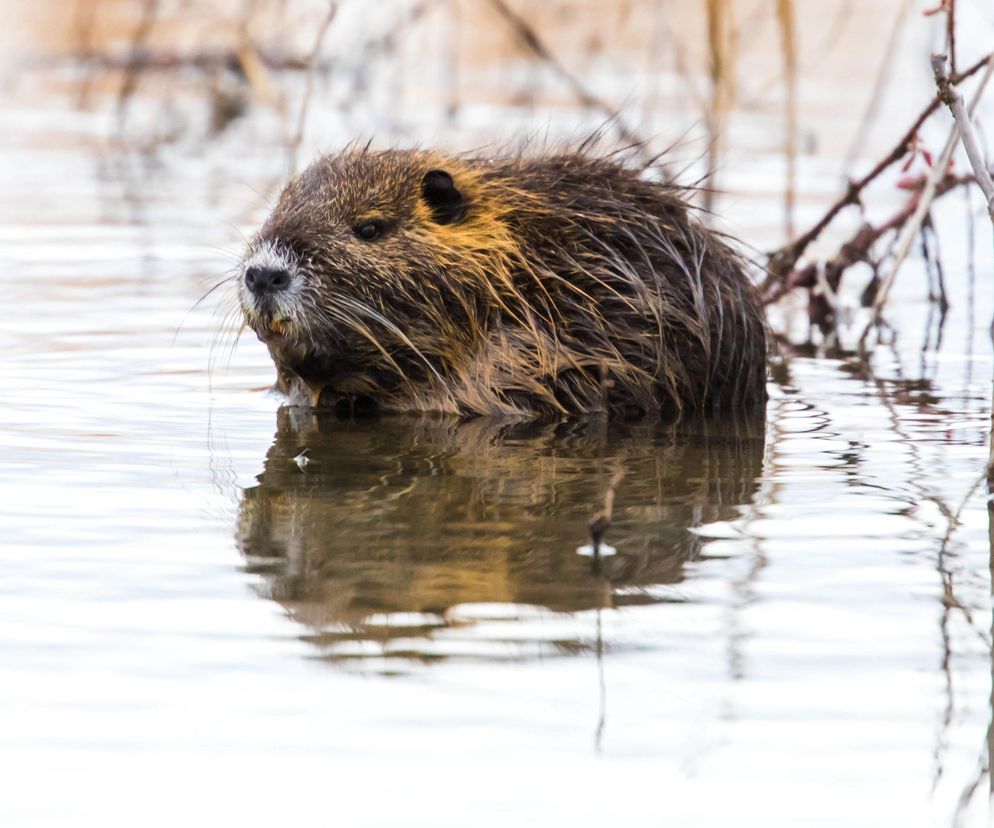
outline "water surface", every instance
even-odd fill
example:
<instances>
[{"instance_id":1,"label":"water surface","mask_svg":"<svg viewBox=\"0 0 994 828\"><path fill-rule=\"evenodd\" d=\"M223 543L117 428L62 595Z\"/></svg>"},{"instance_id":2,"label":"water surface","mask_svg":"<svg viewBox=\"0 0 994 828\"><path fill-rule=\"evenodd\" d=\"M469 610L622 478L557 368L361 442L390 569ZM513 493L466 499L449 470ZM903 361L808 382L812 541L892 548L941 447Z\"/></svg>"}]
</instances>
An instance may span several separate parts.
<instances>
[{"instance_id":1,"label":"water surface","mask_svg":"<svg viewBox=\"0 0 994 828\"><path fill-rule=\"evenodd\" d=\"M283 161L236 136L244 152L207 154L182 144L161 155L107 152L102 115L76 110L51 85L12 96L3 137L0 272L4 294L0 423L0 733L2 825L262 824L423 825L974 825L986 824L991 677L990 539L984 485L991 371L989 248L969 249L962 202L935 214L953 306L942 327L922 298L923 263L910 261L889 317L900 334L870 355L783 342L766 412L716 421L608 426L596 419L539 424L391 417L350 420L282 408L263 347L222 324L213 301L195 302L226 271ZM595 564L576 554L617 470L622 470L608 541L618 553ZM772 214L755 217L757 237L780 220Z\"/></svg>"}]
</instances>

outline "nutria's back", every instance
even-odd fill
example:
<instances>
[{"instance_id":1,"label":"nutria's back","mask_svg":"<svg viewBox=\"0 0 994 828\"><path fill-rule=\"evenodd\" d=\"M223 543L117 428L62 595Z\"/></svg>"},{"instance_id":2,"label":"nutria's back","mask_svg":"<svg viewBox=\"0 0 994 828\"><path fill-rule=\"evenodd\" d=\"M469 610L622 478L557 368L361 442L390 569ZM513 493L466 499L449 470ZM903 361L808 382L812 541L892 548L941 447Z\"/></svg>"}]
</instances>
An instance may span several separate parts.
<instances>
[{"instance_id":1,"label":"nutria's back","mask_svg":"<svg viewBox=\"0 0 994 828\"><path fill-rule=\"evenodd\" d=\"M466 414L539 414L608 411L617 416L741 407L766 400L766 331L763 311L741 258L691 214L679 188L647 180L620 163L579 153L491 160L445 156L434 152L352 150L322 158L288 184L243 262L240 298L247 322L268 346L284 389L300 402L369 401L387 410L445 411Z\"/></svg>"}]
</instances>

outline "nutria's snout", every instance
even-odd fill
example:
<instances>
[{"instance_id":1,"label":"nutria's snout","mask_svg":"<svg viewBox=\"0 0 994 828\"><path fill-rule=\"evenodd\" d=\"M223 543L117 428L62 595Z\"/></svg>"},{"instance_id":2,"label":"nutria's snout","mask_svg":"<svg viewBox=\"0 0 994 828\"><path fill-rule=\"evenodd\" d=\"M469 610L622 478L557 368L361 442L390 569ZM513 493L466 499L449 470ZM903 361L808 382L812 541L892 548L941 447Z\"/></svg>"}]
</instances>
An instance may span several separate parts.
<instances>
[{"instance_id":1,"label":"nutria's snout","mask_svg":"<svg viewBox=\"0 0 994 828\"><path fill-rule=\"evenodd\" d=\"M240 272L239 289L239 299L246 322L263 342L270 344L278 340L285 339L300 316L300 283L302 279L297 258L289 248L277 242L258 240L243 261Z\"/></svg>"}]
</instances>

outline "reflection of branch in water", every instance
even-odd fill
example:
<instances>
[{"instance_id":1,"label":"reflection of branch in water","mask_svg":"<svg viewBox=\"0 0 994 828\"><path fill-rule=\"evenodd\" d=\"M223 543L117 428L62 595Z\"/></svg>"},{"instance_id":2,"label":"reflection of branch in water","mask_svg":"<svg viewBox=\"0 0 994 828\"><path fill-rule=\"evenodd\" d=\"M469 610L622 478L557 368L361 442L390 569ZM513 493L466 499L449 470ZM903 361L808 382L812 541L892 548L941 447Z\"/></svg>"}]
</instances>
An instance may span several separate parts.
<instances>
[{"instance_id":1,"label":"reflection of branch in water","mask_svg":"<svg viewBox=\"0 0 994 828\"><path fill-rule=\"evenodd\" d=\"M612 521L615 496L617 488L624 476L624 468L619 465L616 469L609 481L604 495L603 508L591 518L588 524L591 540L595 565L599 562L601 545L604 536Z\"/></svg>"},{"instance_id":2,"label":"reflection of branch in water","mask_svg":"<svg viewBox=\"0 0 994 828\"><path fill-rule=\"evenodd\" d=\"M945 476L922 456L923 442L914 438L905 428L897 406L917 405L918 413L950 416L951 412L937 409L935 397L929 398L920 392L929 390L915 382L901 379L900 359L895 349L898 378L886 382L876 375L867 359L860 357L850 363L850 370L874 391L889 419L890 430L899 438L909 457L903 462L909 467L904 485L914 493L904 499L908 506L900 513L931 529L927 536L935 538L935 518L921 514L920 506L926 503L935 506L942 518L943 526L941 538L936 537L938 547L934 565L940 577L941 593L937 596L940 610L939 629L942 640L942 658L940 667L945 677L945 705L942 721L938 725L934 751L935 767L934 785L943 774L949 731L955 720L955 688L952 674L958 654L949 618L957 616L963 619L987 653L991 652L991 634L980 627L970 604L959 597L957 581L965 581L960 576L965 570L953 566L956 556L948 552L967 508L976 499L984 478L974 481L953 509L941 493L933 488L932 481L948 481L949 477ZM917 399L906 396L917 391ZM896 386L889 389L888 382Z\"/></svg>"},{"instance_id":3,"label":"reflection of branch in water","mask_svg":"<svg viewBox=\"0 0 994 828\"><path fill-rule=\"evenodd\" d=\"M901 438L912 458L909 464L914 475L907 477L907 484L919 494L921 500L925 500L935 505L947 524L938 552L943 558L937 557L937 567L941 564L945 570L945 552L951 537L958 525L963 508L978 489L979 483L975 482L968 490L960 506L955 510L951 509L944 499L922 481L932 479L934 471L930 474L920 453L920 445L904 430L900 416L882 381L874 372L868 361L861 361L865 377L873 386L881 403L887 411L893 431ZM956 596L951 572L939 571L943 581L942 603L960 612L970 627L987 648L992 645L985 631L979 629L968 607ZM910 515L917 511L918 503L911 503ZM895 363L899 363L895 352Z\"/></svg>"},{"instance_id":4,"label":"reflection of branch in water","mask_svg":"<svg viewBox=\"0 0 994 828\"><path fill-rule=\"evenodd\" d=\"M595 749L597 753L601 753L603 737L606 721L606 685L603 655L604 648L602 626L602 608L598 607L596 611L596 654L599 691L599 716L595 734Z\"/></svg>"},{"instance_id":5,"label":"reflection of branch in water","mask_svg":"<svg viewBox=\"0 0 994 828\"><path fill-rule=\"evenodd\" d=\"M728 675L734 682L746 677L745 657L743 646L748 638L741 616L746 609L757 600L758 594L755 585L769 561L762 545L762 539L749 529L751 523L763 517L763 505L775 501L774 494L776 483L764 480L741 517L742 534L749 539L753 558L744 577L734 579L731 584L735 594L735 601L729 604L727 638ZM770 417L768 428L768 440L764 465L776 465L773 459L777 453L777 448L783 437L783 425L780 417ZM819 430L829 423L827 414ZM782 385L786 386L790 383L785 379ZM783 363L787 371L787 360Z\"/></svg>"},{"instance_id":6,"label":"reflection of branch in water","mask_svg":"<svg viewBox=\"0 0 994 828\"><path fill-rule=\"evenodd\" d=\"M956 805L953 822L954 828L960 828L968 808L985 775L988 779L988 802L990 802L994 793L994 777L991 773L991 769L994 765L994 647L990 655L990 686L988 702L988 726L985 733L984 743L980 752L974 777L964 786ZM990 594L994 595L994 503L988 498L987 508L988 518L988 566L990 577ZM994 616L992 616L990 632L991 640L994 641Z\"/></svg>"},{"instance_id":7,"label":"reflection of branch in water","mask_svg":"<svg viewBox=\"0 0 994 828\"><path fill-rule=\"evenodd\" d=\"M746 678L745 659L742 646L749 638L739 615L758 599L755 585L761 574L769 562L758 539L752 538L753 558L747 571L743 577L733 579L731 586L735 593L736 598L729 608L728 639L728 668L729 676L734 682Z\"/></svg>"},{"instance_id":8,"label":"reflection of branch in water","mask_svg":"<svg viewBox=\"0 0 994 828\"><path fill-rule=\"evenodd\" d=\"M955 530L961 523L962 512L986 477L980 476L967 492L954 512L949 512L945 504L940 501L935 501L940 510L947 519L947 526L937 556L937 567L941 575L943 588L942 612L940 619L940 628L943 650L941 668L945 678L946 702L943 713L942 725L933 754L936 766L933 778L932 791L936 790L943 773L942 756L947 746L946 736L952 724L954 709L954 690L951 663L953 655L949 628L950 614L954 607L963 611L967 618L971 618L969 610L956 598L953 581L953 574L946 564L947 549ZM989 642L985 642L989 648Z\"/></svg>"},{"instance_id":9,"label":"reflection of branch in water","mask_svg":"<svg viewBox=\"0 0 994 828\"><path fill-rule=\"evenodd\" d=\"M947 559L947 549L954 532L958 528L963 510L977 491L984 477L976 481L967 491L956 510L951 509L943 497L932 490L924 481L932 479L920 454L920 444L905 431L899 414L881 379L875 374L868 360L863 359L859 364L866 381L871 384L888 415L893 432L901 438L910 456L908 464L911 473L906 479L907 485L919 494L919 499L934 504L946 522L946 528L936 554L936 569L939 573L942 589L940 620L940 634L942 638L943 656L940 665L945 677L946 702L934 752L936 766L933 778L933 787L937 785L943 773L943 761L948 732L953 720L955 698L952 671L953 644L949 629L949 615L951 610L958 611L988 651L992 652L991 640L984 630L979 629L971 611L957 596L953 574ZM909 505L908 516L916 515L919 503L911 501ZM900 364L895 352L895 362Z\"/></svg>"},{"instance_id":10,"label":"reflection of branch in water","mask_svg":"<svg viewBox=\"0 0 994 828\"><path fill-rule=\"evenodd\" d=\"M978 760L978 767L973 778L965 785L957 801L953 817L953 828L961 828L968 807L985 776L989 775L990 761L990 750L989 746L990 738L990 727L985 735L985 743ZM991 702L994 704L994 697Z\"/></svg>"},{"instance_id":11,"label":"reflection of branch in water","mask_svg":"<svg viewBox=\"0 0 994 828\"><path fill-rule=\"evenodd\" d=\"M599 715L594 738L595 752L602 752L603 737L606 721L606 683L604 665L604 645L602 623L602 612L604 607L611 607L613 603L612 585L609 579L602 576L600 554L603 537L610 525L613 517L614 504L617 488L625 475L624 468L619 460L605 490L602 510L593 516L588 523L593 553L592 570L602 585L602 600L595 610L596 624L595 654L597 665L599 696L598 701ZM601 467L606 469L607 464L604 456L607 443L605 430L607 422L601 422L600 427L600 435L599 458ZM609 381L606 370L602 366L602 386L606 392Z\"/></svg>"}]
</instances>

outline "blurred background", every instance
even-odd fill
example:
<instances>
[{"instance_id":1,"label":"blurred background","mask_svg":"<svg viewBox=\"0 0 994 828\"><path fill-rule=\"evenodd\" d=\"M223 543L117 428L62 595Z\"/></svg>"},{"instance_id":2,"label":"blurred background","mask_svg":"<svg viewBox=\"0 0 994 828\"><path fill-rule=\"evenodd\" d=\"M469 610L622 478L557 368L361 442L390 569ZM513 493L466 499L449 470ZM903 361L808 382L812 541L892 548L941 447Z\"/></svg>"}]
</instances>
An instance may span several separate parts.
<instances>
[{"instance_id":1,"label":"blurred background","mask_svg":"<svg viewBox=\"0 0 994 828\"><path fill-rule=\"evenodd\" d=\"M602 128L606 145L641 143L648 158L669 149L665 165L694 182L709 173L711 187L730 195L720 212L740 221L758 211L780 219L753 244L779 242L816 215L818 203L893 143L902 127L933 94L927 53L944 45L943 15L924 18L922 5L902 0L802 3L786 0L703 0L691 3L651 0L516 2L509 0L400 0L384 3L267 0L183 2L179 0L69 0L60 4L4 0L2 44L9 66L4 89L12 100L37 102L43 90L52 106L85 114L87 138L117 152L134 152L163 162L193 153L231 167L257 152L273 178L263 195L316 154L362 137L383 145L438 145L461 151L523 144L560 145ZM982 3L961 3L958 12L960 68L975 60L990 41L990 15Z\"/></svg>"},{"instance_id":2,"label":"blurred background","mask_svg":"<svg viewBox=\"0 0 994 828\"><path fill-rule=\"evenodd\" d=\"M887 152L934 93L927 53L945 48L947 14L908 0L798 4L792 0L670 2L655 0L517 2L510 0L402 0L386 3L261 0L99 0L47 3L7 0L0 5L6 107L14 134L35 129L46 114L61 141L75 141L106 167L128 168L139 191L157 176L174 179L192 167L210 176L205 198L224 199L223 220L251 229L285 179L317 155L358 139L382 146L434 145L457 151L568 146L599 130L604 150L637 144L634 159L656 159L664 174L705 184L700 205L715 213L712 222L742 238L763 267L764 256L811 227L851 179L862 175ZM991 40L991 15L982 2L954 3L958 69L980 57ZM862 196L867 207L903 203L896 182L927 169L921 153L909 169L894 167ZM867 217L849 209L807 251L814 257L830 257ZM921 146L937 154L948 126L940 116L925 123ZM217 233L218 210L204 215L205 233ZM856 268L855 296L870 277ZM238 250L239 241L222 240L224 249Z\"/></svg>"},{"instance_id":3,"label":"blurred background","mask_svg":"<svg viewBox=\"0 0 994 828\"><path fill-rule=\"evenodd\" d=\"M992 232L976 188L960 187L938 200L914 239L868 352L855 347L869 317L864 290L893 259L896 225L952 127L945 109L925 121L910 160L891 166L814 241L802 263L832 259L865 223L881 230L876 244L845 273L826 323L803 284L768 306L778 340L766 417L659 427L406 420L342 421L282 407L266 348L242 331L226 278L288 175L352 140L463 151L567 146L599 130L605 152L621 146L700 190L701 219L739 238L761 277L767 254L799 236L892 148L935 94L928 54L947 48L950 4L905 0L395 0L196 0L0 0L0 276L5 312L0 331L0 765L2 825L263 824L294 819L354 826L568 824L988 826L994 660L992 653L990 507L983 479L991 412ZM994 43L994 11L987 0L955 2L956 68L972 66ZM597 571L577 551L619 468L610 559ZM975 112L982 139L994 121L991 87Z\"/></svg>"}]
</instances>

